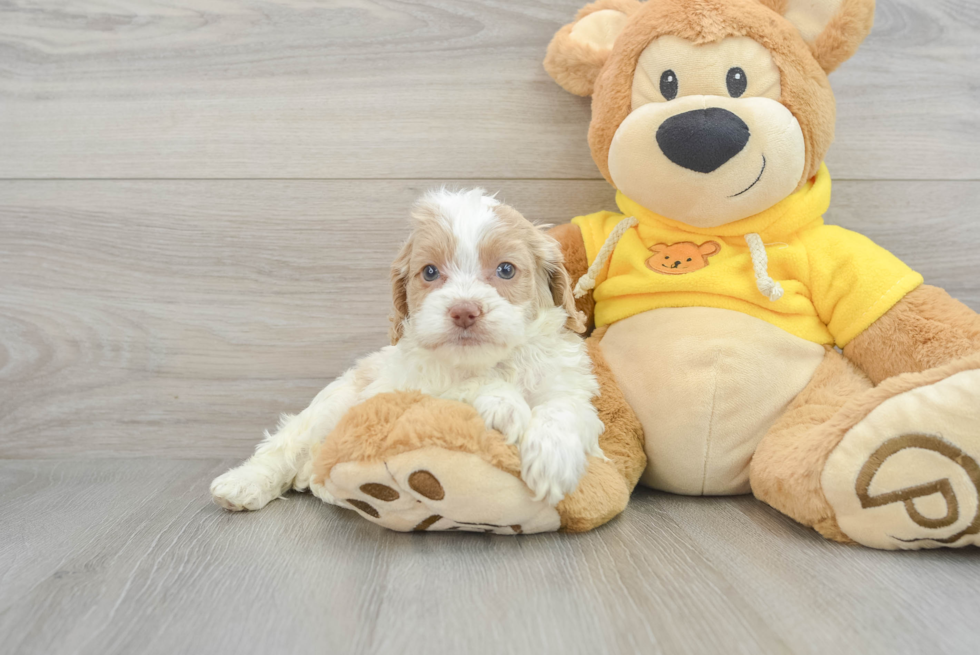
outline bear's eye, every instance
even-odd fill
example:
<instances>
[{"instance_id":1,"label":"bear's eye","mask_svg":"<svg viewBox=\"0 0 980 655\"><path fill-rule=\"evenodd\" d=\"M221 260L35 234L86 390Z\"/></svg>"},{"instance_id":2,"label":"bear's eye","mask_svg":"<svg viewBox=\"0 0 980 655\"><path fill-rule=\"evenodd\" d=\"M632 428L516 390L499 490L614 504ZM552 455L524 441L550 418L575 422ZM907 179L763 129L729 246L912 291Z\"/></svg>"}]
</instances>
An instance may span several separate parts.
<instances>
[{"instance_id":1,"label":"bear's eye","mask_svg":"<svg viewBox=\"0 0 980 655\"><path fill-rule=\"evenodd\" d=\"M693 259L689 258L688 257L687 262L691 262L692 260Z\"/></svg>"},{"instance_id":2,"label":"bear's eye","mask_svg":"<svg viewBox=\"0 0 980 655\"><path fill-rule=\"evenodd\" d=\"M660 80L660 92L667 101L673 100L677 96L678 90L678 81L676 75L673 70L667 70L662 73Z\"/></svg>"},{"instance_id":3,"label":"bear's eye","mask_svg":"<svg viewBox=\"0 0 980 655\"><path fill-rule=\"evenodd\" d=\"M512 279L516 273L516 269L514 265L508 262L504 262L497 266L496 275L502 279Z\"/></svg>"},{"instance_id":4,"label":"bear's eye","mask_svg":"<svg viewBox=\"0 0 980 655\"><path fill-rule=\"evenodd\" d=\"M434 281L439 278L440 273L437 267L433 265L426 265L422 270L422 276L425 281L430 282Z\"/></svg>"},{"instance_id":5,"label":"bear's eye","mask_svg":"<svg viewBox=\"0 0 980 655\"><path fill-rule=\"evenodd\" d=\"M665 256L665 259L669 259L669 256Z\"/></svg>"},{"instance_id":6,"label":"bear's eye","mask_svg":"<svg viewBox=\"0 0 980 655\"><path fill-rule=\"evenodd\" d=\"M745 91L747 87L747 78L744 70L739 67L734 67L728 70L726 82L728 91L731 97L736 98L740 97Z\"/></svg>"}]
</instances>

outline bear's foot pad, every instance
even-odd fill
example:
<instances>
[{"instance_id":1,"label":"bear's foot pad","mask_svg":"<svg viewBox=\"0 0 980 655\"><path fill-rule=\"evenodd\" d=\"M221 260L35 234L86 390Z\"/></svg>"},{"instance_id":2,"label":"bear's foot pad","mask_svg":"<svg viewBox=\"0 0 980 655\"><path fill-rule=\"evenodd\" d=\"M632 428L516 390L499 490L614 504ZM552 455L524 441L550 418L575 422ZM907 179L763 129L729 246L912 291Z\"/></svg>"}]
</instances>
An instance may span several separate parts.
<instances>
[{"instance_id":1,"label":"bear's foot pad","mask_svg":"<svg viewBox=\"0 0 980 655\"><path fill-rule=\"evenodd\" d=\"M398 531L468 531L508 535L555 531L560 528L560 516L555 508L541 501L535 501L529 489L519 478L492 465L476 455L437 447L426 447L397 455L384 461L364 462L341 462L334 466L321 486L341 505L355 510L363 517L386 528Z\"/></svg>"},{"instance_id":2,"label":"bear's foot pad","mask_svg":"<svg viewBox=\"0 0 980 655\"><path fill-rule=\"evenodd\" d=\"M980 370L959 372L937 383L912 389L891 397L875 407L845 434L841 442L831 454L823 471L822 486L841 530L853 540L864 545L884 549L910 549L980 545Z\"/></svg>"}]
</instances>

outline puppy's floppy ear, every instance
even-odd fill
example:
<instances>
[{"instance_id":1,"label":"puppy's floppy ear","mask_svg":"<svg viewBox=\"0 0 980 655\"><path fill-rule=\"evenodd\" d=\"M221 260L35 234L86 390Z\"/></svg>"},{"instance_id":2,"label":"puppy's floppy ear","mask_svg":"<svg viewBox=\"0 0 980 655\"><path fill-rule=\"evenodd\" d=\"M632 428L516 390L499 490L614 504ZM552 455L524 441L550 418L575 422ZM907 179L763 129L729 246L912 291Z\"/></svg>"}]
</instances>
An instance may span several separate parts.
<instances>
[{"instance_id":1,"label":"puppy's floppy ear","mask_svg":"<svg viewBox=\"0 0 980 655\"><path fill-rule=\"evenodd\" d=\"M810 48L819 64L825 72L830 73L853 55L872 28L876 0L762 0L762 2L782 15L796 27Z\"/></svg>"},{"instance_id":2,"label":"puppy's floppy ear","mask_svg":"<svg viewBox=\"0 0 980 655\"><path fill-rule=\"evenodd\" d=\"M408 315L407 283L410 276L410 263L412 248L412 241L410 237L403 246L391 267L391 277L393 306L389 319L391 323L389 333L391 345L397 344L403 334L403 324Z\"/></svg>"},{"instance_id":3,"label":"puppy's floppy ear","mask_svg":"<svg viewBox=\"0 0 980 655\"><path fill-rule=\"evenodd\" d=\"M584 315L577 309L570 277L560 259L550 273L550 287L554 304L564 308L569 317L565 324L568 329L580 334L586 331L587 327Z\"/></svg>"},{"instance_id":4,"label":"puppy's floppy ear","mask_svg":"<svg viewBox=\"0 0 980 655\"><path fill-rule=\"evenodd\" d=\"M578 333L584 333L587 329L587 323L584 315L576 307L573 288L570 276L564 266L564 259L560 245L557 240L543 232L541 228L535 228L531 234L530 245L540 272L546 277L552 301L556 307L563 307L569 317L566 322L566 327Z\"/></svg>"},{"instance_id":5,"label":"puppy's floppy ear","mask_svg":"<svg viewBox=\"0 0 980 655\"><path fill-rule=\"evenodd\" d=\"M579 10L575 22L565 25L556 33L548 47L544 65L547 72L562 88L576 95L587 96L592 94L594 84L599 72L607 60L617 37L628 22L628 16L641 7L639 0L599 0Z\"/></svg>"}]
</instances>

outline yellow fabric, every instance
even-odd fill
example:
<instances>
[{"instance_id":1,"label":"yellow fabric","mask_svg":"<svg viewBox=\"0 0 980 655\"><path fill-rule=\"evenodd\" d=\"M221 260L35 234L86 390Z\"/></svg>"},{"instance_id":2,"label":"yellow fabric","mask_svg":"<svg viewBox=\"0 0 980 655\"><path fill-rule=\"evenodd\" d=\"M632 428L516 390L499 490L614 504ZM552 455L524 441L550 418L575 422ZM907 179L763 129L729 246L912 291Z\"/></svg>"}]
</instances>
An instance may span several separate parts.
<instances>
[{"instance_id":1,"label":"yellow fabric","mask_svg":"<svg viewBox=\"0 0 980 655\"><path fill-rule=\"evenodd\" d=\"M695 228L650 212L619 192L616 202L622 213L604 211L572 219L582 232L590 266L612 229L627 216L635 217L639 224L625 233L595 281L596 326L607 325L644 311L666 307L713 307L738 311L760 318L810 342L845 346L923 281L921 276L887 251L862 235L822 222L830 201L831 181L826 166L822 166L817 176L800 190L764 212L716 228ZM783 297L774 303L759 292L745 234L760 233L769 259L768 272L786 290ZM650 267L681 262L679 268L665 269L669 274L655 273L646 263L653 258ZM698 249L707 255L704 266L698 269ZM710 240L721 246L714 254ZM690 266L689 272L676 273Z\"/></svg>"}]
</instances>

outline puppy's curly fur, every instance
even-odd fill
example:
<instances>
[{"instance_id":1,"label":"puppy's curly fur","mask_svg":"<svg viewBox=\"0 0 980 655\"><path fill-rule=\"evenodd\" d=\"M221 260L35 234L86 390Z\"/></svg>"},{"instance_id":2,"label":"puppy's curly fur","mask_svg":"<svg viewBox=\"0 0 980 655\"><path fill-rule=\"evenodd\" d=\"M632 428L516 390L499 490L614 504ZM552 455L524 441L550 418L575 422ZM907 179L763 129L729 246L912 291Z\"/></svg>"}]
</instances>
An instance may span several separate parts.
<instances>
[{"instance_id":1,"label":"puppy's curly fur","mask_svg":"<svg viewBox=\"0 0 980 655\"><path fill-rule=\"evenodd\" d=\"M434 191L421 198L413 212L414 230L392 266L393 308L392 345L363 359L317 395L307 410L284 420L279 430L261 443L251 459L214 480L210 488L216 503L231 510L259 509L289 488L308 489L316 452L349 408L383 392L414 391L471 404L489 427L497 430L520 450L522 477L538 499L555 505L578 486L589 455L603 457L598 438L604 428L591 401L600 391L583 340L572 331L584 332L586 324L576 306L558 243L513 210L476 189L464 192ZM322 490L316 495L332 501Z\"/></svg>"}]
</instances>

